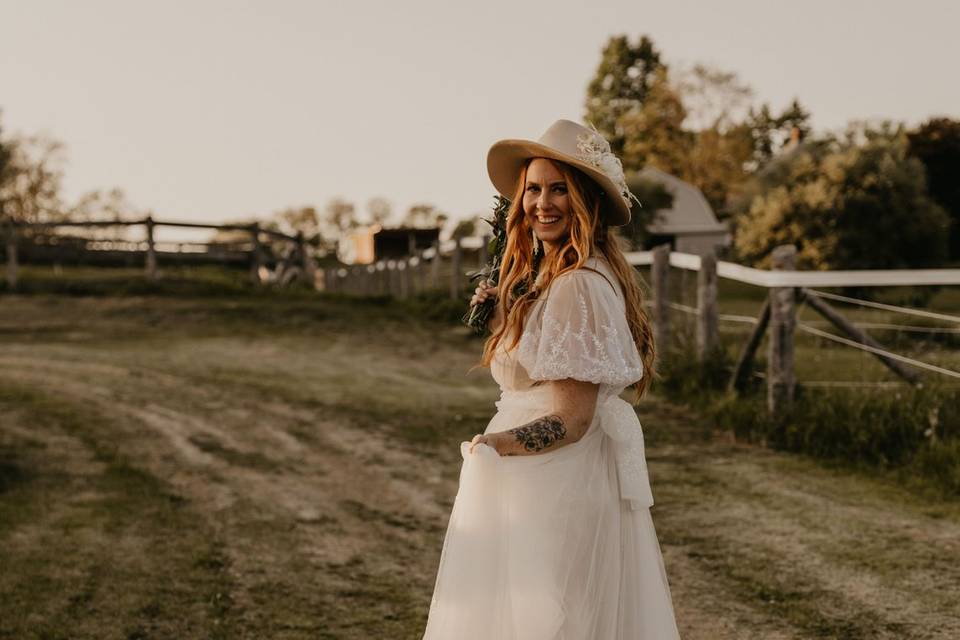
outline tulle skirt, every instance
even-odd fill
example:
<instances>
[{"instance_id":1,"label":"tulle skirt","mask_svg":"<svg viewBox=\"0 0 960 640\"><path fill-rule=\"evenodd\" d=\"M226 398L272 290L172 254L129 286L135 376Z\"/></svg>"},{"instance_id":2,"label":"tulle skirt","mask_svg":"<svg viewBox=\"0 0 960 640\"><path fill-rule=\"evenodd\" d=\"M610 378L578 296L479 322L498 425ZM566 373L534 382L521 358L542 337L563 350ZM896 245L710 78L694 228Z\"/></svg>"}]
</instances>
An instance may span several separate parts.
<instances>
[{"instance_id":1,"label":"tulle skirt","mask_svg":"<svg viewBox=\"0 0 960 640\"><path fill-rule=\"evenodd\" d=\"M621 500L611 439L595 424L580 441L550 453L532 456L501 457L491 448L481 444L470 454L468 442L461 445L463 460L458 491L446 533L424 640L661 640L678 638L667 578L649 509L631 510L627 501ZM550 411L547 394L533 392L497 405L499 410L486 429L487 433L510 429Z\"/></svg>"}]
</instances>

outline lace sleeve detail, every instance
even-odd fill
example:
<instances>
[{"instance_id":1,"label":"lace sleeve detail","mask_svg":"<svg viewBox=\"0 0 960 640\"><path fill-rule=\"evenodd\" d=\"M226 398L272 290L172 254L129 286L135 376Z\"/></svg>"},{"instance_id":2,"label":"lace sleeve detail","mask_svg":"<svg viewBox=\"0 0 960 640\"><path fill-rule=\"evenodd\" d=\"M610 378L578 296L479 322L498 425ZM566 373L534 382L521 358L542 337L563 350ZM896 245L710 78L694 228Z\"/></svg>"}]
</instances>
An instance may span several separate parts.
<instances>
[{"instance_id":1,"label":"lace sleeve detail","mask_svg":"<svg viewBox=\"0 0 960 640\"><path fill-rule=\"evenodd\" d=\"M627 323L624 304L605 277L594 271L579 269L560 276L553 282L528 318L518 348L517 358L532 380L551 380L571 378L622 389L640 379L643 374L642 361Z\"/></svg>"}]
</instances>

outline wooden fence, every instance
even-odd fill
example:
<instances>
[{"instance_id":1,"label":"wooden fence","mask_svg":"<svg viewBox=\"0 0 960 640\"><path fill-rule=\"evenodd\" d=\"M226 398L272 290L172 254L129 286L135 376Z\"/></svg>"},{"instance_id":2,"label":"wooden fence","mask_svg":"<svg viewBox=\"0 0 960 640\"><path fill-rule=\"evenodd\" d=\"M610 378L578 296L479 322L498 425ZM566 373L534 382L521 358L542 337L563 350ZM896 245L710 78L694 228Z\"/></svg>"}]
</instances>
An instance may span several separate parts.
<instances>
[{"instance_id":1,"label":"wooden fence","mask_svg":"<svg viewBox=\"0 0 960 640\"><path fill-rule=\"evenodd\" d=\"M478 269L485 265L488 259L487 248L489 244L489 237L478 238L453 239L445 242L435 241L431 247L416 251L411 255L390 259L380 260L372 264L324 268L321 288L326 291L359 295L383 295L403 298L425 291L446 291L451 299L464 298L468 273L465 249L476 249L475 260Z\"/></svg>"},{"instance_id":2,"label":"wooden fence","mask_svg":"<svg viewBox=\"0 0 960 640\"><path fill-rule=\"evenodd\" d=\"M662 351L671 343L671 311L678 308L696 316L696 339L698 358L705 359L718 344L718 311L717 288L718 277L767 288L769 292L749 338L742 347L730 384L731 391L742 390L764 333L769 330L767 369L767 407L773 416L781 415L793 401L797 382L794 371L794 338L797 327L797 305L803 301L838 328L847 338L819 332L822 337L860 348L874 355L895 374L912 384L922 382L916 370L904 364L960 379L960 373L885 351L872 337L849 321L825 300L829 297L843 298L815 290L816 287L942 285L960 285L960 269L795 271L796 248L792 245L777 246L772 255L772 270L761 270L718 260L711 253L701 256L670 251L669 245L661 245L651 251L627 253L627 261L634 266L650 265L652 294L650 302L656 340ZM690 309L671 302L667 276L671 267L697 272L697 308ZM891 309L960 324L960 318L945 314L881 305ZM816 333L811 327L800 326L804 330Z\"/></svg>"},{"instance_id":3,"label":"wooden fence","mask_svg":"<svg viewBox=\"0 0 960 640\"><path fill-rule=\"evenodd\" d=\"M25 232L67 228L145 227L145 241L133 243L143 247L142 251L129 253L142 253L144 257L144 268L147 277L152 280L159 279L157 243L155 239L155 229L164 226L168 227L240 232L248 235L248 247L244 252L248 255L250 278L256 284L261 284L265 256L263 239L268 238L288 243L291 249L279 266L280 278L286 283L298 277L312 284L315 279L315 263L308 250L306 240L301 232L294 236L263 228L257 223L246 225L218 225L184 222L160 221L149 217L139 220L131 220L25 223L17 222L5 224L6 281L9 289L15 289L19 278L18 241ZM215 243L189 243L193 246L210 247Z\"/></svg>"},{"instance_id":4,"label":"wooden fence","mask_svg":"<svg viewBox=\"0 0 960 640\"><path fill-rule=\"evenodd\" d=\"M434 243L431 247L406 256L382 260L370 265L349 265L318 269L302 233L294 236L262 228L256 223L248 225L219 225L155 220L149 217L141 220L31 223L8 223L5 227L6 278L8 289L15 289L19 279L18 243L26 232L66 228L145 227L145 241L122 243L136 246L138 250L121 252L127 255L142 256L145 273L150 280L157 280L160 276L155 229L162 226L178 228L203 229L241 232L249 237L242 253L248 263L251 281L258 285L263 283L263 268L265 264L264 239L278 240L288 243L292 249L289 258L280 261L276 279L284 284L296 278L301 278L319 290L358 295L386 295L402 298L426 290L445 290L453 300L464 296L468 280L467 253L475 255L478 269L487 262L489 237L458 239ZM188 243L193 247L208 248L221 245L213 243Z\"/></svg>"}]
</instances>

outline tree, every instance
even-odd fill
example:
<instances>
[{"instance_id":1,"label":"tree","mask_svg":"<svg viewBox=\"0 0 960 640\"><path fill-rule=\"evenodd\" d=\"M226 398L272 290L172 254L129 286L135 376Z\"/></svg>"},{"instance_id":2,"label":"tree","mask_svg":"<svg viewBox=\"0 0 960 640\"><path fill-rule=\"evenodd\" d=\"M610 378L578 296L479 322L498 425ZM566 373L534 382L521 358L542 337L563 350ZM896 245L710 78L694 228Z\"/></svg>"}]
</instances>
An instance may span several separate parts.
<instances>
[{"instance_id":1,"label":"tree","mask_svg":"<svg viewBox=\"0 0 960 640\"><path fill-rule=\"evenodd\" d=\"M367 203L367 220L370 225L379 225L383 226L389 219L392 215L392 208L390 204L386 199L380 197L376 197L370 199Z\"/></svg>"},{"instance_id":2,"label":"tree","mask_svg":"<svg viewBox=\"0 0 960 640\"><path fill-rule=\"evenodd\" d=\"M449 216L437 209L434 205L427 203L418 203L411 206L408 210L403 220L402 224L406 226L419 227L431 227L442 226L448 220Z\"/></svg>"},{"instance_id":3,"label":"tree","mask_svg":"<svg viewBox=\"0 0 960 640\"><path fill-rule=\"evenodd\" d=\"M796 99L776 117L771 112L769 104L763 104L758 110L750 109L746 120L752 139L752 154L750 170L759 170L790 142L791 136L795 135L801 140L807 138L811 131L810 114Z\"/></svg>"},{"instance_id":4,"label":"tree","mask_svg":"<svg viewBox=\"0 0 960 640\"><path fill-rule=\"evenodd\" d=\"M272 219L277 225L277 230L290 235L303 234L306 239L314 239L320 235L320 217L315 207L311 206L302 206L298 207L288 207L273 214Z\"/></svg>"},{"instance_id":5,"label":"tree","mask_svg":"<svg viewBox=\"0 0 960 640\"><path fill-rule=\"evenodd\" d=\"M96 190L86 192L73 204L63 208L64 218L73 221L93 221L142 219L151 213L134 205L123 190L119 188L114 188L106 191ZM91 238L102 238L119 239L128 237L131 227L104 227L86 229L83 233L84 237Z\"/></svg>"},{"instance_id":6,"label":"tree","mask_svg":"<svg viewBox=\"0 0 960 640\"><path fill-rule=\"evenodd\" d=\"M955 260L960 259L960 121L947 118L932 118L907 134L910 155L917 158L924 164L927 173L930 196L944 208L951 219L949 250L950 257Z\"/></svg>"},{"instance_id":7,"label":"tree","mask_svg":"<svg viewBox=\"0 0 960 640\"><path fill-rule=\"evenodd\" d=\"M749 127L743 123L724 129L715 125L697 132L694 136L685 173L680 175L689 182L699 188L719 218L723 219L729 217L730 199L738 194L749 175L747 165L752 154L751 136Z\"/></svg>"},{"instance_id":8,"label":"tree","mask_svg":"<svg viewBox=\"0 0 960 640\"><path fill-rule=\"evenodd\" d=\"M676 91L682 100L688 115L687 125L696 130L712 129L723 133L738 126L746 118L749 102L754 94L753 89L741 81L735 72L726 71L710 66L698 63L680 73L676 87Z\"/></svg>"},{"instance_id":9,"label":"tree","mask_svg":"<svg viewBox=\"0 0 960 640\"><path fill-rule=\"evenodd\" d=\"M622 156L625 142L621 119L626 115L640 111L658 69L664 66L660 59L660 54L649 37L643 35L636 46L632 45L626 35L610 37L602 52L601 59L594 76L588 86L585 107L585 119L595 127L610 142L612 151L618 156Z\"/></svg>"},{"instance_id":10,"label":"tree","mask_svg":"<svg viewBox=\"0 0 960 640\"><path fill-rule=\"evenodd\" d=\"M3 138L3 133L2 126L0 126L0 189L2 189L5 183L9 180L12 175L10 171L12 156L12 144Z\"/></svg>"},{"instance_id":11,"label":"tree","mask_svg":"<svg viewBox=\"0 0 960 640\"><path fill-rule=\"evenodd\" d=\"M927 194L925 172L921 161L908 155L908 144L903 128L886 125L876 129L856 124L844 136L811 142L774 160L750 182L745 208L736 220L735 246L742 259L757 266L769 266L769 256L775 246L791 242L798 247L797 266L802 269L914 268L940 266L946 254L948 216Z\"/></svg>"},{"instance_id":12,"label":"tree","mask_svg":"<svg viewBox=\"0 0 960 640\"><path fill-rule=\"evenodd\" d=\"M63 145L55 140L39 136L13 138L3 143L7 154L5 162L3 180L0 184L0 211L3 217L17 221L30 222L54 221L63 219L65 215L60 193L63 175Z\"/></svg>"},{"instance_id":13,"label":"tree","mask_svg":"<svg viewBox=\"0 0 960 640\"><path fill-rule=\"evenodd\" d=\"M459 220L452 229L450 236L452 238L459 238L472 237L482 233L489 233L489 225L484 224L484 216L480 214L476 214L471 217Z\"/></svg>"},{"instance_id":14,"label":"tree","mask_svg":"<svg viewBox=\"0 0 960 640\"><path fill-rule=\"evenodd\" d=\"M629 169L638 169L648 164L689 182L700 189L712 207L721 217L725 217L730 193L736 193L748 176L746 166L752 155L752 142L750 130L745 124L736 120L751 90L738 81L735 74L697 65L686 79L675 85L671 82L666 68L658 68L643 105L639 111L624 116L621 121L625 138L624 165ZM686 125L688 118L687 99L693 104L697 119L705 127L689 129Z\"/></svg>"},{"instance_id":15,"label":"tree","mask_svg":"<svg viewBox=\"0 0 960 640\"><path fill-rule=\"evenodd\" d=\"M693 140L691 134L683 129L683 123L686 117L686 110L678 93L670 84L667 69L661 67L656 72L646 93L646 99L638 109L622 115L619 120L623 149L620 154L625 170L638 170L649 164L671 174L680 176L686 173L690 150Z\"/></svg>"},{"instance_id":16,"label":"tree","mask_svg":"<svg viewBox=\"0 0 960 640\"><path fill-rule=\"evenodd\" d=\"M350 230L357 227L359 223L356 218L356 212L353 204L341 198L333 198L327 203L323 217L322 224L328 229L328 235L338 237Z\"/></svg>"}]
</instances>

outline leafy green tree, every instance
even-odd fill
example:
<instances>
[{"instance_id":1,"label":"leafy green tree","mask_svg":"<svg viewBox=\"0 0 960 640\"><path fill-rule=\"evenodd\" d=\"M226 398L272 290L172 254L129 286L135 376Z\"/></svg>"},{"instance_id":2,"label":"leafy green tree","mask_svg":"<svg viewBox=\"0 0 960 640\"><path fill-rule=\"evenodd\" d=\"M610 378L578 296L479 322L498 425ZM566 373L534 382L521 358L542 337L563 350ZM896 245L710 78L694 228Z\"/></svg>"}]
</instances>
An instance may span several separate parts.
<instances>
[{"instance_id":1,"label":"leafy green tree","mask_svg":"<svg viewBox=\"0 0 960 640\"><path fill-rule=\"evenodd\" d=\"M58 141L40 136L14 138L3 142L9 154L5 162L3 181L0 185L0 206L3 216L12 220L32 222L59 220L65 217L65 207L61 197L63 154L63 145Z\"/></svg>"},{"instance_id":2,"label":"leafy green tree","mask_svg":"<svg viewBox=\"0 0 960 640\"><path fill-rule=\"evenodd\" d=\"M367 203L367 222L370 224L378 224L382 226L389 220L392 215L392 208L390 204L386 199L379 197L373 197Z\"/></svg>"},{"instance_id":3,"label":"leafy green tree","mask_svg":"<svg viewBox=\"0 0 960 640\"><path fill-rule=\"evenodd\" d=\"M320 222L321 226L325 227L326 235L338 237L355 228L359 225L354 204L341 198L337 197L330 200L326 205L324 213Z\"/></svg>"},{"instance_id":4,"label":"leafy green tree","mask_svg":"<svg viewBox=\"0 0 960 640\"><path fill-rule=\"evenodd\" d=\"M610 142L612 150L617 156L622 156L626 139L621 120L625 115L639 112L646 98L658 69L664 66L660 58L660 54L649 37L644 34L634 46L625 34L610 38L603 49L600 62L594 75L588 86L584 117Z\"/></svg>"},{"instance_id":5,"label":"leafy green tree","mask_svg":"<svg viewBox=\"0 0 960 640\"><path fill-rule=\"evenodd\" d=\"M723 132L736 126L744 120L750 100L754 94L753 89L741 81L735 72L726 71L709 65L698 63L680 73L676 85L676 90L682 99L688 114L688 126L695 130L713 129Z\"/></svg>"},{"instance_id":6,"label":"leafy green tree","mask_svg":"<svg viewBox=\"0 0 960 640\"><path fill-rule=\"evenodd\" d=\"M417 227L433 227L438 226L442 227L449 218L449 216L438 209L434 205L427 203L418 203L411 206L408 210L403 220L402 224L406 226Z\"/></svg>"},{"instance_id":7,"label":"leafy green tree","mask_svg":"<svg viewBox=\"0 0 960 640\"><path fill-rule=\"evenodd\" d=\"M0 126L0 190L3 186L10 178L12 173L9 170L11 166L12 152L11 143L4 139L2 126Z\"/></svg>"},{"instance_id":8,"label":"leafy green tree","mask_svg":"<svg viewBox=\"0 0 960 640\"><path fill-rule=\"evenodd\" d=\"M135 205L120 187L107 190L95 190L89 191L80 196L76 202L62 209L64 217L72 221L134 220L146 217L150 212ZM101 228L88 228L83 231L83 236L89 238L118 240L128 238L132 235L139 235L143 232L129 227L103 227Z\"/></svg>"},{"instance_id":9,"label":"leafy green tree","mask_svg":"<svg viewBox=\"0 0 960 640\"><path fill-rule=\"evenodd\" d=\"M629 169L638 169L648 164L689 182L699 188L717 213L724 217L730 195L737 192L748 176L746 165L752 154L751 132L745 123L736 121L737 110L743 108L743 102L752 92L739 82L734 74L698 65L687 79L676 84L672 83L665 68L658 69L644 103L639 111L624 116L621 120L625 137L624 165ZM687 100L692 104L702 128L688 128Z\"/></svg>"},{"instance_id":10,"label":"leafy green tree","mask_svg":"<svg viewBox=\"0 0 960 640\"><path fill-rule=\"evenodd\" d=\"M756 170L761 168L788 144L794 131L800 140L806 139L811 132L810 113L795 99L778 115L772 114L769 104L764 103L757 111L751 108L746 121L750 131L752 140L752 162L751 169Z\"/></svg>"},{"instance_id":11,"label":"leafy green tree","mask_svg":"<svg viewBox=\"0 0 960 640\"><path fill-rule=\"evenodd\" d=\"M944 208L951 219L949 250L950 257L955 260L960 258L960 121L947 118L932 118L907 134L909 142L909 153L920 160L926 168L930 196Z\"/></svg>"},{"instance_id":12,"label":"leafy green tree","mask_svg":"<svg viewBox=\"0 0 960 640\"><path fill-rule=\"evenodd\" d=\"M775 246L791 242L798 247L798 269L916 268L941 266L946 254L948 216L927 194L925 171L920 161L908 155L908 142L903 128L885 125L877 129L860 126L851 127L844 136L813 141L775 159L751 181L742 213L736 219L735 247L742 259L757 266L769 267L769 256Z\"/></svg>"},{"instance_id":13,"label":"leafy green tree","mask_svg":"<svg viewBox=\"0 0 960 640\"><path fill-rule=\"evenodd\" d=\"M489 226L483 223L483 215L477 214L470 217L459 220L454 226L450 235L451 238L463 238L476 236L479 233L483 232L485 233L489 231Z\"/></svg>"},{"instance_id":14,"label":"leafy green tree","mask_svg":"<svg viewBox=\"0 0 960 640\"><path fill-rule=\"evenodd\" d=\"M319 237L321 223L320 216L316 208L312 206L301 206L299 207L288 207L273 214L271 221L275 222L279 231L293 235L301 232L307 240Z\"/></svg>"},{"instance_id":15,"label":"leafy green tree","mask_svg":"<svg viewBox=\"0 0 960 640\"><path fill-rule=\"evenodd\" d=\"M655 73L646 94L646 98L640 107L620 116L619 123L624 147L620 154L625 170L638 170L649 164L674 175L681 176L685 174L694 137L682 127L687 113L679 94L671 85L666 68L661 67Z\"/></svg>"}]
</instances>

